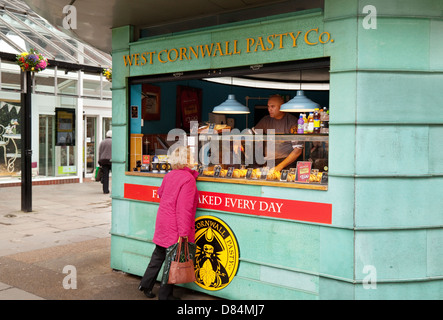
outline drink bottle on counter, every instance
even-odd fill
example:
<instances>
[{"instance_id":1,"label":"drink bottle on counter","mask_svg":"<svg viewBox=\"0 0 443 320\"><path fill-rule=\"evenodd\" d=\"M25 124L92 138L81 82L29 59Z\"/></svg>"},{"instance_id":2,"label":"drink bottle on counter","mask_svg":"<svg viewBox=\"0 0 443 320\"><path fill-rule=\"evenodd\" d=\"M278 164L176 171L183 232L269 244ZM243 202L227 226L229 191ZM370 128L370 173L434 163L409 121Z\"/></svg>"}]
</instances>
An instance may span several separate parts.
<instances>
[{"instance_id":1,"label":"drink bottle on counter","mask_svg":"<svg viewBox=\"0 0 443 320\"><path fill-rule=\"evenodd\" d=\"M314 122L314 126L313 133L320 133L320 115L319 110L317 107L314 111L314 117L313 115Z\"/></svg>"},{"instance_id":2,"label":"drink bottle on counter","mask_svg":"<svg viewBox=\"0 0 443 320\"><path fill-rule=\"evenodd\" d=\"M304 132L304 123L303 116L301 113L298 120L297 133L298 134L303 134Z\"/></svg>"},{"instance_id":3,"label":"drink bottle on counter","mask_svg":"<svg viewBox=\"0 0 443 320\"><path fill-rule=\"evenodd\" d=\"M307 134L308 132L308 122L306 116L306 114L303 114L304 128L303 127L304 131L304 134Z\"/></svg>"},{"instance_id":4,"label":"drink bottle on counter","mask_svg":"<svg viewBox=\"0 0 443 320\"><path fill-rule=\"evenodd\" d=\"M329 112L326 107L324 107L322 113L321 111L320 124L320 133L329 133Z\"/></svg>"},{"instance_id":5,"label":"drink bottle on counter","mask_svg":"<svg viewBox=\"0 0 443 320\"><path fill-rule=\"evenodd\" d=\"M308 117L308 126L307 133L310 134L314 132L314 116L312 112L311 112Z\"/></svg>"}]
</instances>

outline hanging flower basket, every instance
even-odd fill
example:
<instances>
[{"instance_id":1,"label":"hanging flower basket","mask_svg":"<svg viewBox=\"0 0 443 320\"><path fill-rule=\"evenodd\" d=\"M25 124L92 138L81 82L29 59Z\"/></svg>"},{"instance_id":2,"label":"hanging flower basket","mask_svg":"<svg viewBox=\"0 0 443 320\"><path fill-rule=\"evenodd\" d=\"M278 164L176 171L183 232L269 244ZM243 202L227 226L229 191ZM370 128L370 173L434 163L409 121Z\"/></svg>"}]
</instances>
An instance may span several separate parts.
<instances>
[{"instance_id":1,"label":"hanging flower basket","mask_svg":"<svg viewBox=\"0 0 443 320\"><path fill-rule=\"evenodd\" d=\"M105 76L108 81L112 82L112 68L107 68L109 69L104 69L103 71L103 75Z\"/></svg>"},{"instance_id":2,"label":"hanging flower basket","mask_svg":"<svg viewBox=\"0 0 443 320\"><path fill-rule=\"evenodd\" d=\"M18 55L17 56L17 62L23 72L24 71L39 72L44 70L49 64L47 59L35 49L30 49L30 51L28 52L24 52Z\"/></svg>"}]
</instances>

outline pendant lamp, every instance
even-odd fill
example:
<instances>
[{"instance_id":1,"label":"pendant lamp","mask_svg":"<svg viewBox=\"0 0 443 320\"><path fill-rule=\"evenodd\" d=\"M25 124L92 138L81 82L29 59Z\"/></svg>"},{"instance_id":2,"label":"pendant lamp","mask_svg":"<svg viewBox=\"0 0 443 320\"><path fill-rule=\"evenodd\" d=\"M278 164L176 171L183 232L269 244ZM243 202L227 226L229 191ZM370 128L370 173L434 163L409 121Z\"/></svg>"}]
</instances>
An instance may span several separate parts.
<instances>
[{"instance_id":1,"label":"pendant lamp","mask_svg":"<svg viewBox=\"0 0 443 320\"><path fill-rule=\"evenodd\" d=\"M301 69L300 71L300 89L301 90L297 91L296 96L287 102L281 105L280 110L280 111L285 112L312 112L316 109L314 108L319 108L319 104L316 103L311 100L304 95L304 91L301 88L301 84L302 80Z\"/></svg>"},{"instance_id":2,"label":"pendant lamp","mask_svg":"<svg viewBox=\"0 0 443 320\"><path fill-rule=\"evenodd\" d=\"M226 100L222 103L214 108L212 112L214 113L229 114L249 114L250 112L248 108L240 103L235 99L235 95L231 94L229 94L227 100Z\"/></svg>"},{"instance_id":3,"label":"pendant lamp","mask_svg":"<svg viewBox=\"0 0 443 320\"><path fill-rule=\"evenodd\" d=\"M319 108L319 104L314 102L306 97L303 90L299 90L298 92L297 90L296 96L287 102L281 105L280 110L280 111L285 112L312 112L316 109L314 108Z\"/></svg>"}]
</instances>

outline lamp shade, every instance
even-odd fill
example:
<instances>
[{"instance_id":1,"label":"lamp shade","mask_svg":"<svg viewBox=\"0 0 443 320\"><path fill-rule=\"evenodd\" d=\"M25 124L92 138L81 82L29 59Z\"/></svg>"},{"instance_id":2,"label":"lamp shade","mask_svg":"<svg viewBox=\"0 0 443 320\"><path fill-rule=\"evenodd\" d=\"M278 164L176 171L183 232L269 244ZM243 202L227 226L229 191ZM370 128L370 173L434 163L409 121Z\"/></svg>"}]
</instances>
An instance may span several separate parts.
<instances>
[{"instance_id":1,"label":"lamp shade","mask_svg":"<svg viewBox=\"0 0 443 320\"><path fill-rule=\"evenodd\" d=\"M287 102L281 105L280 110L280 111L285 112L313 112L315 108L319 108L319 104L316 103L306 97L303 90L299 90L298 92L297 90L296 96Z\"/></svg>"},{"instance_id":2,"label":"lamp shade","mask_svg":"<svg viewBox=\"0 0 443 320\"><path fill-rule=\"evenodd\" d=\"M214 108L212 112L214 113L229 114L249 114L250 112L248 108L240 103L235 99L235 95L231 94L229 94L227 99L222 103Z\"/></svg>"}]
</instances>

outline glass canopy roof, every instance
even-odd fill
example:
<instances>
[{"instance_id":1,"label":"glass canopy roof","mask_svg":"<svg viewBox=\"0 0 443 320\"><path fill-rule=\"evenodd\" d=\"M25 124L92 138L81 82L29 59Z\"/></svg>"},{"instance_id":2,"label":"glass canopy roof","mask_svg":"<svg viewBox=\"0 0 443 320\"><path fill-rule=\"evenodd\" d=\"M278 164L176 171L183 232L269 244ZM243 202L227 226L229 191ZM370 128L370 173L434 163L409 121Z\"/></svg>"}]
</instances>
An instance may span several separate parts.
<instances>
[{"instance_id":1,"label":"glass canopy roof","mask_svg":"<svg viewBox=\"0 0 443 320\"><path fill-rule=\"evenodd\" d=\"M108 68L112 66L112 61L111 56L75 39L56 29L45 20L34 13L31 10L23 1L17 0L0 0L0 52L16 54L35 48L44 55L47 59L63 62L104 68Z\"/></svg>"}]
</instances>

